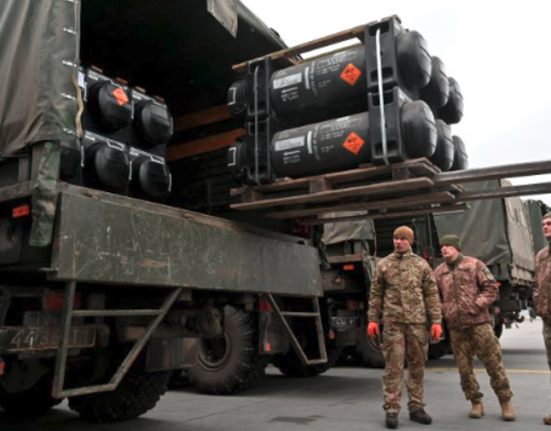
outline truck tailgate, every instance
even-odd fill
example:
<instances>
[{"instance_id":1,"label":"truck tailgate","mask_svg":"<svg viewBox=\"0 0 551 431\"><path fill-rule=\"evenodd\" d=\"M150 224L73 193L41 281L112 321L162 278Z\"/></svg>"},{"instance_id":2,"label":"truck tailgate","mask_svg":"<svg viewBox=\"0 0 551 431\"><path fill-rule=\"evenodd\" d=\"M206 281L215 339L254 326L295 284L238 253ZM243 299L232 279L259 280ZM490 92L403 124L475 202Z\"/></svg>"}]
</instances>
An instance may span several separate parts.
<instances>
[{"instance_id":1,"label":"truck tailgate","mask_svg":"<svg viewBox=\"0 0 551 431\"><path fill-rule=\"evenodd\" d=\"M318 249L298 243L298 239L259 230L248 226L218 218L101 192L96 194L65 192L61 192L52 257L51 280L74 280L82 282L152 286L182 286L203 289L295 295L322 296Z\"/></svg>"}]
</instances>

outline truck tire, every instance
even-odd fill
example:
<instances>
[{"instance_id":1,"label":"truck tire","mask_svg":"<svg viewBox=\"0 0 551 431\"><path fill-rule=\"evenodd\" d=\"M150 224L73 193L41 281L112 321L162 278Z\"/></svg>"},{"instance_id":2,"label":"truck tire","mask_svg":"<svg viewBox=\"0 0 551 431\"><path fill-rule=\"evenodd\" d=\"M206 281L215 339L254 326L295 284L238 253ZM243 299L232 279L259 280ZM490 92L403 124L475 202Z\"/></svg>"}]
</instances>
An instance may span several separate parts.
<instances>
[{"instance_id":1,"label":"truck tire","mask_svg":"<svg viewBox=\"0 0 551 431\"><path fill-rule=\"evenodd\" d=\"M224 336L202 342L198 354L196 365L186 370L190 383L202 393L213 394L222 394L226 395L240 392L253 386L264 376L267 363L266 358L258 355L258 345L256 332L251 315L237 308L227 305L224 309Z\"/></svg>"},{"instance_id":2,"label":"truck tire","mask_svg":"<svg viewBox=\"0 0 551 431\"><path fill-rule=\"evenodd\" d=\"M365 367L372 368L385 368L385 362L379 341L380 340L374 340L367 336L367 319L362 319L362 324L357 332L356 345L356 351ZM379 328L382 332L382 327Z\"/></svg>"},{"instance_id":3,"label":"truck tire","mask_svg":"<svg viewBox=\"0 0 551 431\"><path fill-rule=\"evenodd\" d=\"M52 386L52 376L48 375L44 377L32 387L22 392L16 393L7 393L0 388L0 406L5 412L9 419L18 419L35 418L44 414L53 407L61 403L63 399L56 399L51 396Z\"/></svg>"},{"instance_id":4,"label":"truck tire","mask_svg":"<svg viewBox=\"0 0 551 431\"><path fill-rule=\"evenodd\" d=\"M272 362L275 367L279 369L282 374L289 377L297 377L301 378L308 377L314 377L323 374L335 365L340 357L342 352L342 348L336 346L332 343L326 340L327 362L322 364L303 366L293 348L287 353L273 358Z\"/></svg>"},{"instance_id":5,"label":"truck tire","mask_svg":"<svg viewBox=\"0 0 551 431\"><path fill-rule=\"evenodd\" d=\"M160 398L167 390L167 385L172 372L165 372L147 373L142 370L131 370L114 391L69 398L69 405L70 409L80 414L84 420L95 423L105 423L121 421L138 417L150 410L156 405Z\"/></svg>"}]
</instances>

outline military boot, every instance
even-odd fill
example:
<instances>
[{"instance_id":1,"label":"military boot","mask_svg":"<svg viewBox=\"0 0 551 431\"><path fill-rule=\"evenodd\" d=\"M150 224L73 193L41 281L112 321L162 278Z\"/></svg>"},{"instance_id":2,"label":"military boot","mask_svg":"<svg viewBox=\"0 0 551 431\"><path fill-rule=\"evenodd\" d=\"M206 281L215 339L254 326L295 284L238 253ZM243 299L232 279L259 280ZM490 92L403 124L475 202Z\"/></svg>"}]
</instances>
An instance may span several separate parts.
<instances>
[{"instance_id":1,"label":"military boot","mask_svg":"<svg viewBox=\"0 0 551 431\"><path fill-rule=\"evenodd\" d=\"M544 424L549 425L551 425L551 415L549 415L543 418L543 420Z\"/></svg>"},{"instance_id":2,"label":"military boot","mask_svg":"<svg viewBox=\"0 0 551 431\"><path fill-rule=\"evenodd\" d=\"M391 413L387 412L386 415L386 421L385 421L387 429L396 429L398 426L398 414L396 413Z\"/></svg>"},{"instance_id":3,"label":"military boot","mask_svg":"<svg viewBox=\"0 0 551 431\"><path fill-rule=\"evenodd\" d=\"M481 399L477 399L479 400L472 400L472 407L470 411L469 416L471 418L480 419L483 415L484 417L484 406Z\"/></svg>"},{"instance_id":4,"label":"military boot","mask_svg":"<svg viewBox=\"0 0 551 431\"><path fill-rule=\"evenodd\" d=\"M421 424L430 425L432 422L432 417L425 412L423 408L422 408L409 413L410 414L410 420Z\"/></svg>"},{"instance_id":5,"label":"military boot","mask_svg":"<svg viewBox=\"0 0 551 431\"><path fill-rule=\"evenodd\" d=\"M506 401L500 401L500 403L502 411L502 419L505 421L513 421L516 419L515 412L512 405L510 400Z\"/></svg>"}]
</instances>

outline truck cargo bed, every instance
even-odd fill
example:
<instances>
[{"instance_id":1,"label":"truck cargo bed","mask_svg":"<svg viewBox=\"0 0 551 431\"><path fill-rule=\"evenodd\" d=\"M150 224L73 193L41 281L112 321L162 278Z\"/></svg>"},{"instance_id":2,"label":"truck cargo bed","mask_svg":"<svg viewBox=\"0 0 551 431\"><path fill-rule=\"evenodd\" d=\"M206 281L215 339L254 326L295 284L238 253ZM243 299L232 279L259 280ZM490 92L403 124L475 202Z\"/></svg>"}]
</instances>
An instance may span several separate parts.
<instances>
[{"instance_id":1,"label":"truck cargo bed","mask_svg":"<svg viewBox=\"0 0 551 431\"><path fill-rule=\"evenodd\" d=\"M303 296L322 296L318 250L302 243L301 239L214 217L86 188L59 183L59 196L50 267L42 270L48 272L48 278L53 281L68 281L121 285L136 285L157 287L176 286L221 291L267 293ZM30 193L30 185L19 185L16 190L10 188L9 198L21 198ZM2 192L8 190L0 190L0 201L5 199Z\"/></svg>"}]
</instances>

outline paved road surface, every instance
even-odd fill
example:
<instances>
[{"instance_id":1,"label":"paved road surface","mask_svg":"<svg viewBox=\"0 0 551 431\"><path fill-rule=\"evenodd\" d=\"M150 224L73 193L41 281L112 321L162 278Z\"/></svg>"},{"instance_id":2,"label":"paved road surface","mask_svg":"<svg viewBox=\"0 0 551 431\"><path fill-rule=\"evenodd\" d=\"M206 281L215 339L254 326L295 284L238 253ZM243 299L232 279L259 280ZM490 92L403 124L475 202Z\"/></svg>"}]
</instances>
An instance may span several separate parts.
<instances>
[{"instance_id":1,"label":"paved road surface","mask_svg":"<svg viewBox=\"0 0 551 431\"><path fill-rule=\"evenodd\" d=\"M266 379L254 389L237 396L209 396L197 394L190 388L171 391L165 395L155 409L138 419L117 424L93 425L83 422L63 404L35 423L5 423L5 418L0 411L0 431L86 431L91 430L176 431L276 431L292 429L298 431L373 430L384 429L384 414L382 410L381 379L382 371L362 368L358 366L335 367L323 376L310 379L291 379L282 377L276 369L269 367ZM459 387L459 379L451 355L429 363L426 378L426 394L427 410L434 418L434 424L429 427L410 422L404 410L400 416L400 429L409 430L429 429L436 430L518 430L551 429L542 424L542 416L551 413L551 399L550 374L547 367L541 331L541 320L522 323L520 327L504 331L502 341L505 361L515 394L513 401L517 412L517 422L507 423L500 420L498 403L489 386L487 376L477 363L478 376L485 394L486 416L480 420L471 420L467 416L470 405L465 401Z\"/></svg>"}]
</instances>

